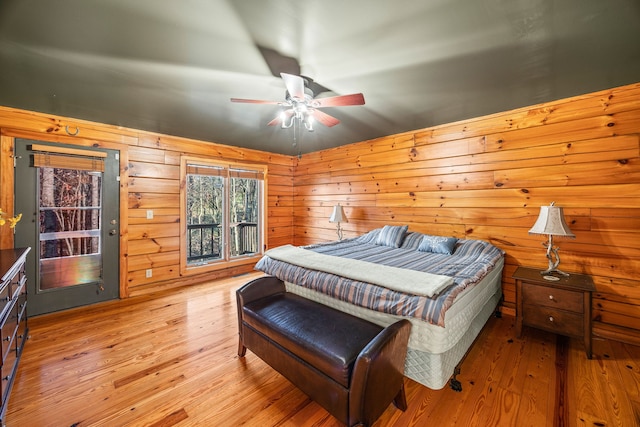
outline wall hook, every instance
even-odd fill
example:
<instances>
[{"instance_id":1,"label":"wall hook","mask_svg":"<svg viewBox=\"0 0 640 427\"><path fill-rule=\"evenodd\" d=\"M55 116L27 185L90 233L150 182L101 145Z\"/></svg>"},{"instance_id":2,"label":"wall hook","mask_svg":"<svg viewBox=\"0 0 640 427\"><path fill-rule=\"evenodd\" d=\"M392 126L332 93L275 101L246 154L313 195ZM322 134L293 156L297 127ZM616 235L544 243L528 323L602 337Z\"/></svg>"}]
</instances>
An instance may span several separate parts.
<instances>
[{"instance_id":1,"label":"wall hook","mask_svg":"<svg viewBox=\"0 0 640 427\"><path fill-rule=\"evenodd\" d=\"M79 127L76 126L75 131L75 133L71 133L69 130L69 126L67 125L66 124L65 129L68 135L73 136L75 136L79 134Z\"/></svg>"}]
</instances>

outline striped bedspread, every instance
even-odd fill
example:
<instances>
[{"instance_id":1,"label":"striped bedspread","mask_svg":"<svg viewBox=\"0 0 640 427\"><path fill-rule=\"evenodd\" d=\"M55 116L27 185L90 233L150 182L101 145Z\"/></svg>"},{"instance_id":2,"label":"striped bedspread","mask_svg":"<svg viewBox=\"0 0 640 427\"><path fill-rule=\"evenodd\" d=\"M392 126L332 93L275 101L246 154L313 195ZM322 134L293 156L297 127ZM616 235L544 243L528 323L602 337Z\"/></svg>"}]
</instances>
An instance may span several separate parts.
<instances>
[{"instance_id":1,"label":"striped bedspread","mask_svg":"<svg viewBox=\"0 0 640 427\"><path fill-rule=\"evenodd\" d=\"M399 249L374 244L381 229L377 229L356 238L322 244L305 246L304 248L320 253L452 277L453 284L431 298L399 292L369 283L360 282L336 275L316 270L311 270L273 259L265 255L256 265L256 269L291 283L298 284L340 300L389 314L418 318L443 327L445 311L453 304L457 295L465 289L476 284L490 272L504 255L503 251L487 242L478 240L458 240L453 255L431 253L417 250L423 235L421 233L409 232Z\"/></svg>"}]
</instances>

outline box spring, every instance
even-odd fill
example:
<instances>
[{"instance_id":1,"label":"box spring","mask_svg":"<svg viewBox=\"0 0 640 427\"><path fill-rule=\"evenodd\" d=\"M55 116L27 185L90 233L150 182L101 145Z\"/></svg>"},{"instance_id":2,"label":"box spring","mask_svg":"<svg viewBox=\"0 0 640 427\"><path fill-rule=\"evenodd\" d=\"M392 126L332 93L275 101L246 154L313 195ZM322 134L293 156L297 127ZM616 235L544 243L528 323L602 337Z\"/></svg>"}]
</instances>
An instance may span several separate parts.
<instances>
[{"instance_id":1,"label":"box spring","mask_svg":"<svg viewBox=\"0 0 640 427\"><path fill-rule=\"evenodd\" d=\"M413 324L409 342L409 348L405 365L405 376L432 389L442 389L454 372L455 368L463 358L489 318L495 310L502 296L501 283L503 259L492 271L477 284L467 289L458 296L445 315L445 326L441 327L412 317L406 317ZM384 326L389 325L402 317L379 312L334 299L328 296L295 284L286 283L287 290L307 298Z\"/></svg>"}]
</instances>

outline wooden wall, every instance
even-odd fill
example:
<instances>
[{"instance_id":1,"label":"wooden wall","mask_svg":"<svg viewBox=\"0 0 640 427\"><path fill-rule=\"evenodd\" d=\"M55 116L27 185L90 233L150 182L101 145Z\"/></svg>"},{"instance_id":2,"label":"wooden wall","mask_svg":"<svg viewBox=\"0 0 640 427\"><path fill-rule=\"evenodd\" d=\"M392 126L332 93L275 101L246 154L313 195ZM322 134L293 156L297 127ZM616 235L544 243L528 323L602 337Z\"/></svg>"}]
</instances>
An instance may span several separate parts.
<instances>
[{"instance_id":1,"label":"wooden wall","mask_svg":"<svg viewBox=\"0 0 640 427\"><path fill-rule=\"evenodd\" d=\"M268 247L289 243L302 244L336 239L335 224L327 223L334 202L342 202L348 217L345 236L355 236L386 224L408 224L413 231L488 240L507 251L507 262L503 279L504 311L513 314L515 300L514 281L510 278L517 265L546 267L542 237L527 234L541 207L553 201L564 208L570 226L578 238L557 241L561 247L562 269L593 275L597 289L593 303L596 334L640 343L640 98L640 83L568 99L382 138L305 155L300 159L32 112L0 107L0 206L6 211L12 211L13 173L11 156L13 136L119 149L121 153L122 176L121 189L121 292L124 297L250 270L251 265L193 278L179 278L178 232L179 156L185 154L268 164ZM8 228L0 228L0 248L13 246ZM68 136L64 126L80 130L77 136ZM153 279L145 279L144 269L154 268ZM154 209L154 220L146 220L146 209Z\"/></svg>"},{"instance_id":2,"label":"wooden wall","mask_svg":"<svg viewBox=\"0 0 640 427\"><path fill-rule=\"evenodd\" d=\"M333 204L341 202L350 221L344 225L346 237L358 235L386 224L408 224L411 230L433 234L488 240L506 251L506 265L503 276L504 312L514 313L515 285L511 276L518 264L546 268L544 237L527 234L542 207L553 201L563 207L570 227L577 239L556 240L560 247L561 269L593 275L597 290L593 303L595 333L615 338L640 340L640 83L577 97L363 142L302 156L295 169L294 186L295 245L336 239L335 224L327 223Z\"/></svg>"},{"instance_id":3,"label":"wooden wall","mask_svg":"<svg viewBox=\"0 0 640 427\"><path fill-rule=\"evenodd\" d=\"M292 242L292 192L293 157L139 131L101 124L8 108L0 107L0 127L2 147L0 154L0 207L7 212L13 212L13 142L15 137L58 142L76 145L101 147L120 150L121 178L120 202L121 206L120 227L121 267L120 292L122 297L145 293L162 288L179 286L214 278L231 276L253 270L254 262L198 276L180 277L179 232L180 155L185 154L238 162L264 164L268 165L267 182L268 207L266 244L276 246ZM0 248L13 247L12 234L8 227L1 227L0 232ZM146 220L146 211L152 209L155 218ZM145 271L151 267L153 278L146 278ZM78 130L77 136L69 136Z\"/></svg>"}]
</instances>

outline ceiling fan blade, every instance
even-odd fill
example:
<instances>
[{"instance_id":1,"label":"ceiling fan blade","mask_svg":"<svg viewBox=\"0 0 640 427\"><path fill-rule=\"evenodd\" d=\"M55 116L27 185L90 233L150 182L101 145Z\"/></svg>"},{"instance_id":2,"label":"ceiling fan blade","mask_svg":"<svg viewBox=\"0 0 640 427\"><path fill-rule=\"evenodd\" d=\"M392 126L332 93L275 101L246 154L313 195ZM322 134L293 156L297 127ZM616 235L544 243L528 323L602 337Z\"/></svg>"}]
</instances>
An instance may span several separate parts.
<instances>
[{"instance_id":1,"label":"ceiling fan blade","mask_svg":"<svg viewBox=\"0 0 640 427\"><path fill-rule=\"evenodd\" d=\"M280 73L286 73L294 75L300 75L301 71L300 66L297 59L292 57L286 56L273 49L260 45L257 46L272 74L277 77L280 77Z\"/></svg>"},{"instance_id":2,"label":"ceiling fan blade","mask_svg":"<svg viewBox=\"0 0 640 427\"><path fill-rule=\"evenodd\" d=\"M328 92L332 91L330 89L316 82L311 78L310 77L301 75L301 76L305 81L306 87L312 91L314 97L321 93Z\"/></svg>"},{"instance_id":3,"label":"ceiling fan blade","mask_svg":"<svg viewBox=\"0 0 640 427\"><path fill-rule=\"evenodd\" d=\"M306 85L313 93L316 96L321 93L331 91L327 88L314 81L310 77L301 75L301 68L298 60L294 57L287 56L273 49L257 44L256 46L263 57L272 74L277 77L281 77L281 73L286 73L292 75L300 76L307 81Z\"/></svg>"},{"instance_id":4,"label":"ceiling fan blade","mask_svg":"<svg viewBox=\"0 0 640 427\"><path fill-rule=\"evenodd\" d=\"M289 109L284 111L268 123L268 126L274 126L282 123L284 118L284 120L288 120L290 117L294 115L294 113L293 109Z\"/></svg>"},{"instance_id":5,"label":"ceiling fan blade","mask_svg":"<svg viewBox=\"0 0 640 427\"><path fill-rule=\"evenodd\" d=\"M283 103L280 101L276 101L258 100L250 99L234 98L230 98L231 102L242 103L266 104L282 105L281 104Z\"/></svg>"},{"instance_id":6,"label":"ceiling fan blade","mask_svg":"<svg viewBox=\"0 0 640 427\"><path fill-rule=\"evenodd\" d=\"M289 93L290 96L298 100L305 100L304 81L302 77L290 74L285 73L281 73L281 76Z\"/></svg>"},{"instance_id":7,"label":"ceiling fan blade","mask_svg":"<svg viewBox=\"0 0 640 427\"><path fill-rule=\"evenodd\" d=\"M362 92L357 94L343 95L324 98L314 99L313 104L315 108L330 107L341 106L362 105L366 104Z\"/></svg>"},{"instance_id":8,"label":"ceiling fan blade","mask_svg":"<svg viewBox=\"0 0 640 427\"><path fill-rule=\"evenodd\" d=\"M313 115L314 121L315 120L328 127L332 127L340 123L340 121L336 118L319 110L313 110L312 117Z\"/></svg>"}]
</instances>

